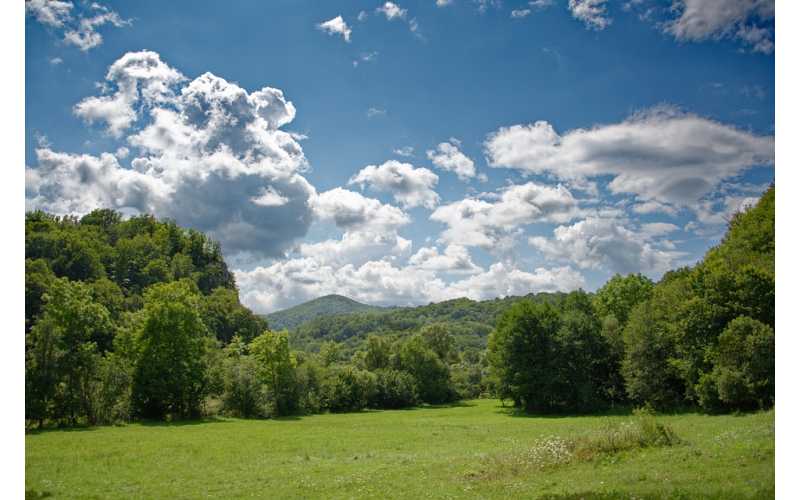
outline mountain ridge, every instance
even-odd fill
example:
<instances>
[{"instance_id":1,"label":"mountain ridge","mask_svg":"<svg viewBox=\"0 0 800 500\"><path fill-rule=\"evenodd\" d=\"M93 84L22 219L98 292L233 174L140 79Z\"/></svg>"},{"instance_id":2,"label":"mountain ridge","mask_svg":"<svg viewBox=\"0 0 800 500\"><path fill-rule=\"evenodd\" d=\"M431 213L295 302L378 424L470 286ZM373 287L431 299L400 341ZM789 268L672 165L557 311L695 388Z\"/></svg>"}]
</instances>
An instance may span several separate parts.
<instances>
[{"instance_id":1,"label":"mountain ridge","mask_svg":"<svg viewBox=\"0 0 800 500\"><path fill-rule=\"evenodd\" d=\"M362 303L348 297L337 294L328 294L291 307L270 313L262 316L266 318L272 330L291 330L309 321L326 316L332 316L360 312L375 312L388 311L395 308L376 306Z\"/></svg>"}]
</instances>

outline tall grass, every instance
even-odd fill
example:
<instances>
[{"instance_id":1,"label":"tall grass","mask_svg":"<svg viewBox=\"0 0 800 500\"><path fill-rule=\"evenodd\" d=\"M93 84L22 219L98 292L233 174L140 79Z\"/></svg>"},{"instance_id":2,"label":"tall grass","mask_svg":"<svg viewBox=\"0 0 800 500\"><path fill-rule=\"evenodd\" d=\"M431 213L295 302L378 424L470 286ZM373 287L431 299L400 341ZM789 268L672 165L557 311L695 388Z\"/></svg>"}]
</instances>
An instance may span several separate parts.
<instances>
[{"instance_id":1,"label":"tall grass","mask_svg":"<svg viewBox=\"0 0 800 500\"><path fill-rule=\"evenodd\" d=\"M608 422L593 432L580 437L567 439L556 436L551 436L535 441L533 445L505 454L489 457L480 471L467 473L468 478L491 479L528 472L532 470L541 470L577 462L584 462L627 451L653 447L673 446L681 442L674 430L668 425L659 421L652 413L642 410L636 410L632 418L623 422Z\"/></svg>"}]
</instances>

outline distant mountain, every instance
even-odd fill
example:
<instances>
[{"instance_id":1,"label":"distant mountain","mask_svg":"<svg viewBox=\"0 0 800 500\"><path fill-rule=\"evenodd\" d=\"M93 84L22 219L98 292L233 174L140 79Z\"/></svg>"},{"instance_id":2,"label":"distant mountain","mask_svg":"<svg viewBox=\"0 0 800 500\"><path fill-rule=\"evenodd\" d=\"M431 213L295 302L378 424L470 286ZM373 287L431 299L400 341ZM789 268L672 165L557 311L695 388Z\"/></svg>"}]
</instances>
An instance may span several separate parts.
<instances>
[{"instance_id":1,"label":"distant mountain","mask_svg":"<svg viewBox=\"0 0 800 500\"><path fill-rule=\"evenodd\" d=\"M386 308L364 304L344 296L332 294L315 299L284 310L278 311L265 316L272 330L294 329L304 323L322 317L361 312L378 312L391 310Z\"/></svg>"},{"instance_id":2,"label":"distant mountain","mask_svg":"<svg viewBox=\"0 0 800 500\"><path fill-rule=\"evenodd\" d=\"M433 323L446 323L454 337L457 349L462 350L485 350L488 337L495 325L497 318L509 307L519 300L527 299L539 302L558 303L566 295L562 293L541 293L477 301L463 298L414 307L382 308L374 308L326 317L322 315L298 325L290 333L290 342L293 348L301 351L314 352L326 341L342 342L345 353L351 353L358 349L370 334L374 334L398 338L412 334L424 326Z\"/></svg>"}]
</instances>

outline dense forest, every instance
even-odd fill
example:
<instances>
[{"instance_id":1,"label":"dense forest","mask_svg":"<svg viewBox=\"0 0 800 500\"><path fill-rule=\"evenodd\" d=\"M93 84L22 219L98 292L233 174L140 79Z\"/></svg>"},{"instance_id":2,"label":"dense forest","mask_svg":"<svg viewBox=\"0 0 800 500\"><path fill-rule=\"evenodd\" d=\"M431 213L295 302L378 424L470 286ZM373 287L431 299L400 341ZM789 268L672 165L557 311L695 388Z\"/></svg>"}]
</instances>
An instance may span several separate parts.
<instances>
[{"instance_id":1,"label":"dense forest","mask_svg":"<svg viewBox=\"0 0 800 500\"><path fill-rule=\"evenodd\" d=\"M641 275L614 276L595 293L539 294L478 302L460 299L413 308L378 309L306 319L303 310L289 321L297 326L290 331L270 331L266 321L243 307L218 245L200 233L146 215L124 219L112 210L97 210L80 219L35 212L26 214L26 417L30 425L100 424L139 418L176 419L215 413L251 417L410 406L486 396L497 396L528 412L593 412L615 405L647 406L659 410L693 407L712 412L765 408L774 405L774 186L750 209L732 217L726 236L697 265L668 272L657 283Z\"/></svg>"}]
</instances>

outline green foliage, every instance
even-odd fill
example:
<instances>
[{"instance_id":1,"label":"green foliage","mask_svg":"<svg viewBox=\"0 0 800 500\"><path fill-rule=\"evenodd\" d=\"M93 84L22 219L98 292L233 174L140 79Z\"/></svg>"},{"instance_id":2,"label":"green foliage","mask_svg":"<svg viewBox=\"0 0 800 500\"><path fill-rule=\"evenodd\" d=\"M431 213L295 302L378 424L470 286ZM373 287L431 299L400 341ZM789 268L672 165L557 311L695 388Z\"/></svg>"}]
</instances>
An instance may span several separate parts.
<instances>
[{"instance_id":1,"label":"green foliage","mask_svg":"<svg viewBox=\"0 0 800 500\"><path fill-rule=\"evenodd\" d=\"M414 377L420 400L429 403L442 403L454 400L456 395L452 387L448 365L429 347L421 335L415 335L401 343L395 356L394 367L409 373Z\"/></svg>"},{"instance_id":2,"label":"green foliage","mask_svg":"<svg viewBox=\"0 0 800 500\"><path fill-rule=\"evenodd\" d=\"M680 371L677 342L680 314L678 306L688 293L687 282L683 279L673 279L657 286L651 299L637 306L633 311L624 331L625 357L622 368L629 397L635 402L647 403L656 408L667 408L681 405L685 391L685 384Z\"/></svg>"},{"instance_id":3,"label":"green foliage","mask_svg":"<svg viewBox=\"0 0 800 500\"><path fill-rule=\"evenodd\" d=\"M342 349L340 343L329 341L322 344L319 354L319 357L322 364L327 367L338 363L342 358Z\"/></svg>"},{"instance_id":4,"label":"green foliage","mask_svg":"<svg viewBox=\"0 0 800 500\"><path fill-rule=\"evenodd\" d=\"M333 412L340 412L357 411L366 408L369 402L374 399L376 390L376 377L373 373L348 366L334 369L334 370L326 382L326 407Z\"/></svg>"},{"instance_id":5,"label":"green foliage","mask_svg":"<svg viewBox=\"0 0 800 500\"><path fill-rule=\"evenodd\" d=\"M515 405L531 412L590 411L603 407L611 396L609 388L615 368L609 361L609 345L600 334L600 325L594 313L590 296L583 292L574 292L566 296L558 308L546 303L521 302L511 307L500 320L489 341L489 357L492 374L498 385L497 390L501 397L513 399Z\"/></svg>"},{"instance_id":6,"label":"green foliage","mask_svg":"<svg viewBox=\"0 0 800 500\"><path fill-rule=\"evenodd\" d=\"M265 320L254 314L248 309L240 304L237 290L220 287L213 290L210 294L203 297L201 304L201 314L205 325L215 334L217 339L224 343L229 343L234 336L238 336L247 343L268 328Z\"/></svg>"},{"instance_id":7,"label":"green foliage","mask_svg":"<svg viewBox=\"0 0 800 500\"><path fill-rule=\"evenodd\" d=\"M299 396L297 389L295 372L296 362L289 349L288 336L286 332L276 332L266 331L251 342L249 348L252 355L258 365L260 381L265 385L268 392L268 400L270 405L269 414L279 416L292 414L299 409Z\"/></svg>"},{"instance_id":8,"label":"green foliage","mask_svg":"<svg viewBox=\"0 0 800 500\"><path fill-rule=\"evenodd\" d=\"M486 397L493 392L490 383L490 376L488 372L488 361L485 355L485 351L473 350L462 352L458 362L450 366L453 387L460 398L465 399L474 399L480 397Z\"/></svg>"},{"instance_id":9,"label":"green foliage","mask_svg":"<svg viewBox=\"0 0 800 500\"><path fill-rule=\"evenodd\" d=\"M774 331L770 326L748 317L741 316L730 322L720 336L717 348L708 354L714 366L712 371L701 376L699 403L706 409L712 411L720 409L750 410L758 408L768 408L774 404L774 368L775 344Z\"/></svg>"},{"instance_id":10,"label":"green foliage","mask_svg":"<svg viewBox=\"0 0 800 500\"><path fill-rule=\"evenodd\" d=\"M420 331L420 335L427 346L445 363L449 363L455 360L457 354L455 350L455 340L452 334L449 330L446 324L440 323L434 323L423 327Z\"/></svg>"},{"instance_id":11,"label":"green foliage","mask_svg":"<svg viewBox=\"0 0 800 500\"><path fill-rule=\"evenodd\" d=\"M379 312L385 308L364 304L340 295L326 295L284 310L278 311L270 314L266 317L272 327L279 330L286 329L293 329L306 322L319 318L328 318L333 316L358 312Z\"/></svg>"},{"instance_id":12,"label":"green foliage","mask_svg":"<svg viewBox=\"0 0 800 500\"><path fill-rule=\"evenodd\" d=\"M387 368L375 370L375 389L369 405L374 408L398 409L413 406L417 404L419 399L415 378L408 372Z\"/></svg>"},{"instance_id":13,"label":"green foliage","mask_svg":"<svg viewBox=\"0 0 800 500\"><path fill-rule=\"evenodd\" d=\"M326 341L335 341L341 343L345 355L351 354L363 348L367 338L372 335L395 339L409 337L428 325L439 324L447 325L447 329L454 338L454 347L456 351L485 348L489 334L493 329L500 314L512 304L524 298L539 302L556 303L563 298L563 294L540 293L535 295L478 301L462 298L416 307L385 309L379 311L361 312L320 317L301 324L291 332L291 341L294 349L311 352L318 351L321 344Z\"/></svg>"},{"instance_id":14,"label":"green foliage","mask_svg":"<svg viewBox=\"0 0 800 500\"><path fill-rule=\"evenodd\" d=\"M640 274L632 274L624 276L616 274L599 289L598 289L593 298L593 305L599 318L604 319L613 316L623 329L627 322L628 316L635 306L648 299L653 290L654 284L650 279Z\"/></svg>"},{"instance_id":15,"label":"green foliage","mask_svg":"<svg viewBox=\"0 0 800 500\"><path fill-rule=\"evenodd\" d=\"M556 355L559 362L554 373L556 393L552 399L562 410L575 411L593 411L604 407L615 394L615 376L618 367L611 355L611 350L607 341L601 334L601 326L592 308L591 297L583 291L569 293L561 307L560 318L560 326L555 336Z\"/></svg>"},{"instance_id":16,"label":"green foliage","mask_svg":"<svg viewBox=\"0 0 800 500\"><path fill-rule=\"evenodd\" d=\"M93 424L110 424L130 421L132 416L131 401L131 394L133 367L127 360L113 353L109 353L99 360L95 377L88 392L92 401L91 408L93 413L88 416L88 421Z\"/></svg>"},{"instance_id":17,"label":"green foliage","mask_svg":"<svg viewBox=\"0 0 800 500\"><path fill-rule=\"evenodd\" d=\"M626 351L623 366L628 393L634 400L662 408L699 404L709 412L770 406L774 398L774 377L767 367L774 366L774 340L771 333L774 326L774 186L762 196L756 206L734 216L721 243L707 252L703 261L693 268L666 274L652 292L652 298L635 309L624 332ZM722 344L735 344L745 358L732 360L733 351ZM748 349L747 342L761 342L760 347Z\"/></svg>"},{"instance_id":18,"label":"green foliage","mask_svg":"<svg viewBox=\"0 0 800 500\"><path fill-rule=\"evenodd\" d=\"M39 211L26 213L26 323L29 328L36 322L41 306L41 296L54 276L92 284L94 300L108 309L113 321L118 322L122 312L139 310L143 305L142 295L148 287L158 283L189 279L196 284L200 293L208 296L209 325L220 340L227 342L236 332L249 340L266 328L266 323L239 304L233 277L223 259L220 246L197 231L183 229L170 221L158 221L148 214L123 220L120 214L111 210L95 210L79 220L73 217L58 217Z\"/></svg>"},{"instance_id":19,"label":"green foliage","mask_svg":"<svg viewBox=\"0 0 800 500\"><path fill-rule=\"evenodd\" d=\"M386 338L374 335L370 335L367 339L364 361L366 369L373 371L390 367L391 355L391 344Z\"/></svg>"},{"instance_id":20,"label":"green foliage","mask_svg":"<svg viewBox=\"0 0 800 500\"><path fill-rule=\"evenodd\" d=\"M223 391L221 359L213 342L206 334L209 325L216 337L227 343L235 334L249 340L266 328L266 323L240 304L233 277L224 262L219 245L197 231L181 229L172 221L158 221L148 214L124 220L118 212L97 209L82 218L53 216L40 211L26 213L25 231L26 260L26 416L30 421L68 423L105 423L128 420L132 414L176 418L198 414L206 388L215 394Z\"/></svg>"},{"instance_id":21,"label":"green foliage","mask_svg":"<svg viewBox=\"0 0 800 500\"><path fill-rule=\"evenodd\" d=\"M226 413L234 416L246 418L267 416L266 394L260 381L258 364L252 356L234 356L226 359L224 375L223 407Z\"/></svg>"},{"instance_id":22,"label":"green foliage","mask_svg":"<svg viewBox=\"0 0 800 500\"><path fill-rule=\"evenodd\" d=\"M40 319L26 336L26 417L42 424L46 418L75 424L80 418L87 418L93 423L94 409L89 387L96 376L97 368L100 358L97 345L109 344L113 328L107 310L102 306L93 302L87 285L63 279L55 279L43 297L44 303Z\"/></svg>"},{"instance_id":23,"label":"green foliage","mask_svg":"<svg viewBox=\"0 0 800 500\"><path fill-rule=\"evenodd\" d=\"M327 390L326 379L329 371L326 367L319 363L312 357L308 357L298 356L299 360L295 371L296 377L297 391L299 394L299 412L306 414L320 413L326 409L326 388Z\"/></svg>"},{"instance_id":24,"label":"green foliage","mask_svg":"<svg viewBox=\"0 0 800 500\"><path fill-rule=\"evenodd\" d=\"M196 291L190 283L181 281L154 285L145 292L144 323L138 339L141 354L136 361L133 382L133 406L138 415L148 418L185 417L198 416L207 387L205 357L207 330L201 319Z\"/></svg>"},{"instance_id":25,"label":"green foliage","mask_svg":"<svg viewBox=\"0 0 800 500\"><path fill-rule=\"evenodd\" d=\"M46 260L42 259L26 259L25 264L25 304L26 330L27 332L39 317L44 303L44 295L50 288L56 277L50 268Z\"/></svg>"}]
</instances>

